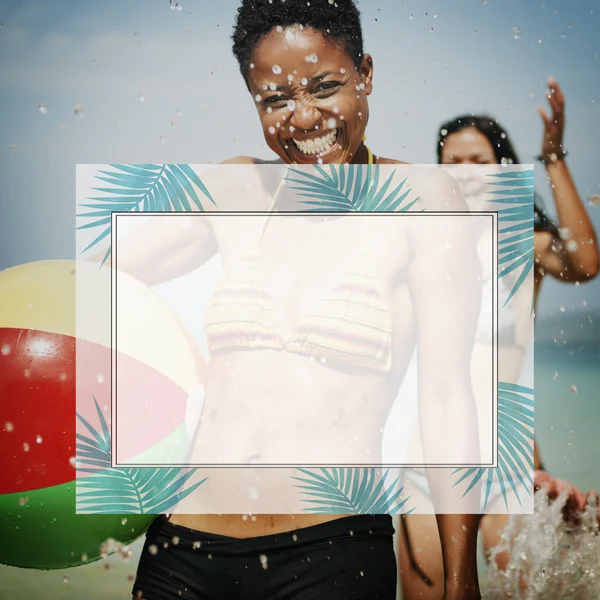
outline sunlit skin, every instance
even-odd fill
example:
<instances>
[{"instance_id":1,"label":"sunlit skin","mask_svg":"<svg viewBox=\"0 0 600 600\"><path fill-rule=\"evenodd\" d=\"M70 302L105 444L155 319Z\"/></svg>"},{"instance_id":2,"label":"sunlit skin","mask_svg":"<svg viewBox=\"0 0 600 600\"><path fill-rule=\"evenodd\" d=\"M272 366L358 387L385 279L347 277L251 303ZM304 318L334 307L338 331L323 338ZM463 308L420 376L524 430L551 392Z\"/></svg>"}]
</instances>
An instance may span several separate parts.
<instances>
[{"instance_id":1,"label":"sunlit skin","mask_svg":"<svg viewBox=\"0 0 600 600\"><path fill-rule=\"evenodd\" d=\"M253 67L249 72L248 83L255 102L267 144L285 163L307 164L324 163L367 163L367 149L362 141L369 118L367 97L372 93L373 61L371 55L365 54L358 71L352 59L343 49L326 38L320 32L307 28L292 27L271 32L260 41L253 54ZM337 138L331 149L319 155L307 155L300 151L293 140L313 140L333 131L337 129Z\"/></svg>"},{"instance_id":2,"label":"sunlit skin","mask_svg":"<svg viewBox=\"0 0 600 600\"><path fill-rule=\"evenodd\" d=\"M535 267L534 280L534 298L537 303L542 281L548 273L562 281L586 281L598 273L598 256L595 232L572 180L565 160L559 160L547 165L547 173L558 211L560 225L569 229L578 243L578 252L567 252L563 244L551 232L539 231L534 234ZM427 586L411 566L406 545L401 541L398 547L403 589L408 598L434 599L439 597L439 584L443 577L438 535L435 520L425 515L414 515L406 519L413 551L420 549L416 557L419 567L433 582L434 586ZM441 155L441 163L449 165L497 165L497 160L492 145L486 136L472 126L445 137ZM544 488L550 500L555 500L564 490L568 493L564 514L565 519L577 523L590 498L594 498L598 507L598 493L592 490L586 494L565 480L556 478L542 470L537 444L534 444L534 489ZM544 124L542 157L561 150L564 125L564 95L555 80L549 78L547 98L551 109L551 116L541 108L537 109ZM482 517L480 526L487 553L501 542L500 535L508 521L508 516L487 514ZM510 559L508 552L496 555L496 562L500 568L505 569ZM467 168L457 171L457 177L468 179L472 174L476 179L480 174L479 169L469 172ZM477 188L477 182L464 182Z\"/></svg>"}]
</instances>

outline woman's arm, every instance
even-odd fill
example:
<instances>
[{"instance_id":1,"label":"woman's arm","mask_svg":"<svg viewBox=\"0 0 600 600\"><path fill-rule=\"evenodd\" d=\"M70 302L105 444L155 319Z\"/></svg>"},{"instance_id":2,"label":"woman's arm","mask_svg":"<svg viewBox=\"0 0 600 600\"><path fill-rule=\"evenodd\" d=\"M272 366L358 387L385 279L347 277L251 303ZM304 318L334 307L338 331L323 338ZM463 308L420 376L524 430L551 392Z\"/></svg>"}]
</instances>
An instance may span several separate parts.
<instances>
[{"instance_id":1,"label":"woman's arm","mask_svg":"<svg viewBox=\"0 0 600 600\"><path fill-rule=\"evenodd\" d=\"M114 259L114 251L105 263L131 275L149 286L165 283L192 271L208 261L218 250L207 216L199 214L195 216L152 216L119 242L116 265ZM104 260L104 250L92 259L95 263Z\"/></svg>"},{"instance_id":2,"label":"woman's arm","mask_svg":"<svg viewBox=\"0 0 600 600\"><path fill-rule=\"evenodd\" d=\"M425 462L439 462L440 447L446 450L453 463L473 463L474 456L479 456L478 422L471 383L470 364L481 298L480 267L471 217L456 215L426 216L413 218L410 236L412 259L409 272L409 282L417 319L419 410ZM445 579L446 598L476 599L480 597L477 574L476 547L480 495L476 487L463 498L463 490L453 486L457 481L452 468L427 470L441 540ZM431 171L417 187L424 211L468 211L467 206L454 180L440 171Z\"/></svg>"},{"instance_id":3,"label":"woman's arm","mask_svg":"<svg viewBox=\"0 0 600 600\"><path fill-rule=\"evenodd\" d=\"M218 247L210 221L209 215L196 213L192 215L162 216L152 216L119 243L116 267L150 286L161 284L186 274L201 266L217 253ZM208 188L215 202L217 210L226 211L228 200L244 189L248 179L248 168L236 168L232 165L252 165L254 160L249 157L238 157L225 161L202 174L203 184ZM103 250L89 260L102 263L107 251ZM104 264L114 264L114 257L110 255Z\"/></svg>"},{"instance_id":4,"label":"woman's arm","mask_svg":"<svg viewBox=\"0 0 600 600\"><path fill-rule=\"evenodd\" d=\"M599 273L599 255L595 230L578 192L565 159L563 140L565 121L565 99L562 91L554 79L549 79L548 84L549 88L548 97L552 115L548 116L540 107L538 111L544 123L544 133L541 158L545 162L547 175L556 205L559 224L560 228L568 232L564 239L556 237L551 244L544 245L536 258L540 267L547 273L562 281L570 282L585 281L593 278Z\"/></svg>"}]
</instances>

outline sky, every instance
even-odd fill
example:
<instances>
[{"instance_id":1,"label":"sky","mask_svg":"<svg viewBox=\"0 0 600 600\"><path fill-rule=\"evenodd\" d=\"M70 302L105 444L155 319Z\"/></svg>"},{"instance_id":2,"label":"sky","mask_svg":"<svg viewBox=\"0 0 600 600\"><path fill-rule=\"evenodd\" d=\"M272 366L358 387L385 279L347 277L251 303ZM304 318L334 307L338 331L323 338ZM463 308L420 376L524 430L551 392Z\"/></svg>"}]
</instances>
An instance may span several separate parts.
<instances>
[{"instance_id":1,"label":"sky","mask_svg":"<svg viewBox=\"0 0 600 600\"><path fill-rule=\"evenodd\" d=\"M0 0L0 167L2 175L0 226L0 269L37 260L75 257L75 165L85 163L213 163L239 154L271 158L259 128L252 97L248 94L231 52L230 34L239 0L200 1L182 0L179 11L166 0L47 2ZM542 126L535 107L545 104L545 83L549 74L556 77L566 93L568 161L583 199L600 192L600 39L597 35L600 11L591 1L456 0L452 2L421 0L364 0L358 4L362 13L366 51L374 56L375 74L367 141L376 153L415 163L434 163L438 124L463 112L485 112L499 119L510 133L522 163L531 163L540 150ZM542 318L568 311L600 311L600 285L600 280L574 287L548 282L537 313ZM541 167L536 167L537 187L552 213L551 195ZM588 207L596 226L600 229L600 206Z\"/></svg>"}]
</instances>

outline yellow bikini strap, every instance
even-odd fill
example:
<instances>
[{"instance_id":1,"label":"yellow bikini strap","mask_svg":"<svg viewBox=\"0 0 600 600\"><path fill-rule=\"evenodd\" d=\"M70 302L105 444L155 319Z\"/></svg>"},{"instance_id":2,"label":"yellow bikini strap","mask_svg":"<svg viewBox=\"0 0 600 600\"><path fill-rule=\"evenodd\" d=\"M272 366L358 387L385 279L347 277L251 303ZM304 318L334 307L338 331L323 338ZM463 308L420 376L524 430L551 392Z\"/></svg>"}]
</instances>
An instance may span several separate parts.
<instances>
[{"instance_id":1,"label":"yellow bikini strap","mask_svg":"<svg viewBox=\"0 0 600 600\"><path fill-rule=\"evenodd\" d=\"M374 163L374 157L372 152L369 147L365 145L366 150L367 148L368 156L368 163L369 165L373 165Z\"/></svg>"}]
</instances>

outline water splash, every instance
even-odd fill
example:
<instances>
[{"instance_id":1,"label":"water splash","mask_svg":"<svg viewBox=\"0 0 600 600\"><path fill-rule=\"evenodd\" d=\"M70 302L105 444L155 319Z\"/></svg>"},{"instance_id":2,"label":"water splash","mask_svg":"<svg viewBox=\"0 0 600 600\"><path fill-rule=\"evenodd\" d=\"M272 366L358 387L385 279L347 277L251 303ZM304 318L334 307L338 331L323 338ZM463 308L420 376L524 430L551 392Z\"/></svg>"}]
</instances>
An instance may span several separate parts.
<instances>
[{"instance_id":1,"label":"water splash","mask_svg":"<svg viewBox=\"0 0 600 600\"><path fill-rule=\"evenodd\" d=\"M499 545L492 552L492 557L486 579L482 584L482 592L484 600L498 600L510 597L526 600L591 600L600 598L600 538L595 506L589 505L581 517L581 521L577 526L567 525L562 518L567 496L566 491L550 504L545 490L540 490L535 495L533 515L512 515ZM506 571L500 570L495 563L495 556L505 551L509 552L511 557ZM520 582L525 583L526 589L520 589Z\"/></svg>"}]
</instances>

